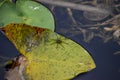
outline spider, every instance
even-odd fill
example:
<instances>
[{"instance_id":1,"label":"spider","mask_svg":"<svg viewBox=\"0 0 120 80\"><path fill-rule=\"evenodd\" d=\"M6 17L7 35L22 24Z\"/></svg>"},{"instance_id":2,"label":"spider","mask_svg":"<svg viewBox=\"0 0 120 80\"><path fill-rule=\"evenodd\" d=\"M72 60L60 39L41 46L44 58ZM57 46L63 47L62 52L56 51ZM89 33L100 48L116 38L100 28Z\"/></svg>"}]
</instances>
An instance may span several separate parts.
<instances>
[{"instance_id":1,"label":"spider","mask_svg":"<svg viewBox=\"0 0 120 80\"><path fill-rule=\"evenodd\" d=\"M56 38L52 39L49 40L51 46L52 45L56 44L56 49L61 48L59 47L65 48L64 45L64 44L68 45L68 42L67 44L65 40L67 39L64 37L60 36L57 34L56 33Z\"/></svg>"}]
</instances>

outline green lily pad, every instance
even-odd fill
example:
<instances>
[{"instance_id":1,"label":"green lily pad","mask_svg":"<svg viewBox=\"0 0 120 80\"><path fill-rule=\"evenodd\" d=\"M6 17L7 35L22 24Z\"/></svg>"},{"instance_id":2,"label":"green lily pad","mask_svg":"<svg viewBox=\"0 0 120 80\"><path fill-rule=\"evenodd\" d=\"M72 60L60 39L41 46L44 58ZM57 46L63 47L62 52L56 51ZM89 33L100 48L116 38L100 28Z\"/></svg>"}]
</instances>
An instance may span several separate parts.
<instances>
[{"instance_id":1,"label":"green lily pad","mask_svg":"<svg viewBox=\"0 0 120 80\"><path fill-rule=\"evenodd\" d=\"M7 24L14 23L23 23L29 25L38 27L47 28L53 31L54 31L55 24L53 15L52 14L46 7L41 4L34 1L28 0L17 0L16 4L9 1L5 1L0 7L0 27L6 26Z\"/></svg>"}]
</instances>

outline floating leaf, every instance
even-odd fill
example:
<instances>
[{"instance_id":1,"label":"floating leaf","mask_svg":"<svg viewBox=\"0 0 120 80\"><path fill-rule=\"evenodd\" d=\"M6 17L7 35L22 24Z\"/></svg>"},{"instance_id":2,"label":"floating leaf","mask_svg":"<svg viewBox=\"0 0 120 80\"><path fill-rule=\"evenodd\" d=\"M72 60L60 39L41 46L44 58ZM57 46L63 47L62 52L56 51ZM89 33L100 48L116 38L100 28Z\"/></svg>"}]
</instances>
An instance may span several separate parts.
<instances>
[{"instance_id":1,"label":"floating leaf","mask_svg":"<svg viewBox=\"0 0 120 80\"><path fill-rule=\"evenodd\" d=\"M24 74L26 76L27 80L66 80L70 79L81 73L89 71L95 68L95 64L93 60L90 56L88 52L78 44L69 39L66 38L58 34L53 32L50 30L44 28L40 28L34 27L28 25L22 24L10 24L6 26L2 28L2 29L9 40L13 42L13 43L20 52L22 54L26 57L29 63L26 67Z\"/></svg>"},{"instance_id":2,"label":"floating leaf","mask_svg":"<svg viewBox=\"0 0 120 80\"><path fill-rule=\"evenodd\" d=\"M8 24L13 23L22 23L34 26L40 27L47 28L53 31L54 31L54 25L55 27L54 19L52 14L46 7L41 4L34 1L28 0L17 0L16 4L9 1L2 0L4 1L2 2L0 2L0 6L1 4L0 9L0 27L2 27Z\"/></svg>"}]
</instances>

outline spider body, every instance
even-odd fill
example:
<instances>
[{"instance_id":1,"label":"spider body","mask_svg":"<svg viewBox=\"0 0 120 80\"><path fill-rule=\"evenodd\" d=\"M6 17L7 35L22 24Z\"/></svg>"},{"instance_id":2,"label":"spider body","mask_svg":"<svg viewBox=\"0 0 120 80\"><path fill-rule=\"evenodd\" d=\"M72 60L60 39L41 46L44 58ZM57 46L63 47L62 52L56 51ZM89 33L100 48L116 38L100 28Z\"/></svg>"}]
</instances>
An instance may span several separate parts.
<instances>
[{"instance_id":1,"label":"spider body","mask_svg":"<svg viewBox=\"0 0 120 80\"><path fill-rule=\"evenodd\" d=\"M69 43L66 42L66 38L59 36L56 34L57 37L53 39L50 40L50 44L52 45L56 45L56 49L60 48L64 49L65 48L64 45Z\"/></svg>"},{"instance_id":2,"label":"spider body","mask_svg":"<svg viewBox=\"0 0 120 80\"><path fill-rule=\"evenodd\" d=\"M62 40L58 39L56 39L56 43L58 44L62 44L64 42Z\"/></svg>"}]
</instances>

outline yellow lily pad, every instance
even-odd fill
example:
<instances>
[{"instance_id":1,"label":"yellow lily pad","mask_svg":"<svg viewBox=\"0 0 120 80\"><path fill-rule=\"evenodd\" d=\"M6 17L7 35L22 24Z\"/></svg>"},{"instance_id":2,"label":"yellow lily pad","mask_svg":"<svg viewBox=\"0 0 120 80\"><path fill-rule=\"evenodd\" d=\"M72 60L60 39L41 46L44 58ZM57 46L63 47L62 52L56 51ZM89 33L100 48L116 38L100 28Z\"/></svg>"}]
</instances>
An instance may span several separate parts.
<instances>
[{"instance_id":1,"label":"yellow lily pad","mask_svg":"<svg viewBox=\"0 0 120 80\"><path fill-rule=\"evenodd\" d=\"M70 80L80 73L87 72L95 68L96 67L94 62L92 58L89 54L85 49L75 42L67 38L66 38L59 34L55 33L48 29L42 28L33 27L28 25L22 24L10 24L6 26L2 28L2 29L4 33L8 38L16 47L20 52L22 54L26 57L29 63L28 64L25 69L24 74L25 75L27 80Z\"/></svg>"}]
</instances>

